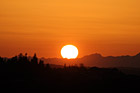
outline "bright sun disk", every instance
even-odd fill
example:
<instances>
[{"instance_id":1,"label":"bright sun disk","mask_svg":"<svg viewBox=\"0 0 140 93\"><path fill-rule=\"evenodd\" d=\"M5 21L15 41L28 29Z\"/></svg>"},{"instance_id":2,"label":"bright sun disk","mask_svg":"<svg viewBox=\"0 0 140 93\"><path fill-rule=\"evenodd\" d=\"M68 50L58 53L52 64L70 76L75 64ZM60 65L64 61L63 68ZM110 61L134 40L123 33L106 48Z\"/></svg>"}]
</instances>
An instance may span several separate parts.
<instances>
[{"instance_id":1,"label":"bright sun disk","mask_svg":"<svg viewBox=\"0 0 140 93\"><path fill-rule=\"evenodd\" d=\"M61 54L63 58L72 59L77 58L78 54L78 50L77 47L76 47L73 45L65 45L61 50Z\"/></svg>"}]
</instances>

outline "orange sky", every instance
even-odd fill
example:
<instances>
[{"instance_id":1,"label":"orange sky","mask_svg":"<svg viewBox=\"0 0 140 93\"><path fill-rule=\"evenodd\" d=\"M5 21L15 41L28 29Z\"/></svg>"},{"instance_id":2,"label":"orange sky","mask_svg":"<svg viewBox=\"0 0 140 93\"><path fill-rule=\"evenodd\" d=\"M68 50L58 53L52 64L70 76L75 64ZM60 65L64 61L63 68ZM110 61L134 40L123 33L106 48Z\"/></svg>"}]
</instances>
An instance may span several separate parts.
<instances>
[{"instance_id":1,"label":"orange sky","mask_svg":"<svg viewBox=\"0 0 140 93\"><path fill-rule=\"evenodd\" d=\"M29 55L33 55L35 51L39 57L61 57L60 52L61 47L66 44L73 44L78 47L79 51L79 57L93 53L100 53L105 56L112 55L116 56L117 55L124 55L128 54L132 55L137 54L140 50L140 0L1 0L0 3L0 56L5 56L10 57L20 53L20 52L25 53L26 51Z\"/></svg>"}]
</instances>

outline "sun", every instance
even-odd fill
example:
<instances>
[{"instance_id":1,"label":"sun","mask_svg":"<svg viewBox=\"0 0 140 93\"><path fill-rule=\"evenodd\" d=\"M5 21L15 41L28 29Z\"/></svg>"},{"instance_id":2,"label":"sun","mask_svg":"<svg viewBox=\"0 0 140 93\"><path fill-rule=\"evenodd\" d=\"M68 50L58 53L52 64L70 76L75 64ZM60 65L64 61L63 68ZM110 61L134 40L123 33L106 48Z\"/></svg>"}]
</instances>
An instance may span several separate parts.
<instances>
[{"instance_id":1,"label":"sun","mask_svg":"<svg viewBox=\"0 0 140 93\"><path fill-rule=\"evenodd\" d=\"M78 50L76 46L72 45L65 45L61 50L61 56L64 58L70 59L74 59L77 58L78 54Z\"/></svg>"}]
</instances>

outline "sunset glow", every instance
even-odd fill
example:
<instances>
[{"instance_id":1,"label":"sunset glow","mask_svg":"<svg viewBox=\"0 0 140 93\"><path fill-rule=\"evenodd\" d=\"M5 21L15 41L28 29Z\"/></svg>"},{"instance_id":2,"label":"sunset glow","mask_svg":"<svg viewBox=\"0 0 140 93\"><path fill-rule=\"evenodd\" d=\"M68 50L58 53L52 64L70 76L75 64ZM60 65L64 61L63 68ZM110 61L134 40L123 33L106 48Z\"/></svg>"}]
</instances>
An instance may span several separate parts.
<instances>
[{"instance_id":1,"label":"sunset glow","mask_svg":"<svg viewBox=\"0 0 140 93\"><path fill-rule=\"evenodd\" d=\"M19 53L26 53L26 51L29 55L33 55L35 51L39 57L61 57L60 52L60 48L67 43L71 43L77 46L80 53L78 56L81 57L94 53L100 53L104 56L111 56L126 55L128 54L133 55L137 54L140 49L140 0L1 0L0 5L0 55L6 57L11 57Z\"/></svg>"},{"instance_id":2,"label":"sunset glow","mask_svg":"<svg viewBox=\"0 0 140 93\"><path fill-rule=\"evenodd\" d=\"M122 93L120 92L129 93L130 91L133 93L140 90L140 20L140 0L0 0L0 90L5 93L9 93L17 91L25 93L34 93L36 92L41 93L45 91L47 93L68 93L66 92L75 93L94 93L115 92Z\"/></svg>"}]
</instances>

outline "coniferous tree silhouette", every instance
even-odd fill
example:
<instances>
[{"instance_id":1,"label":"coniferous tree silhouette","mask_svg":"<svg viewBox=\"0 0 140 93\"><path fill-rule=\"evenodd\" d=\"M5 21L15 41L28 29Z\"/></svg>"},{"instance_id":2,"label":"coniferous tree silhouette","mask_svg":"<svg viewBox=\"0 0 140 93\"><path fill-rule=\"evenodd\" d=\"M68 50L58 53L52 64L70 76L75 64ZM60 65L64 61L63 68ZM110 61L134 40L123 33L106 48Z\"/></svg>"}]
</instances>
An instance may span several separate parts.
<instances>
[{"instance_id":1,"label":"coniferous tree silhouette","mask_svg":"<svg viewBox=\"0 0 140 93\"><path fill-rule=\"evenodd\" d=\"M38 64L38 59L36 55L36 52L31 60L31 63L34 64Z\"/></svg>"}]
</instances>

